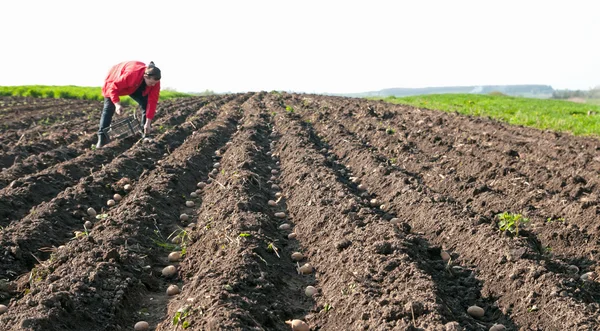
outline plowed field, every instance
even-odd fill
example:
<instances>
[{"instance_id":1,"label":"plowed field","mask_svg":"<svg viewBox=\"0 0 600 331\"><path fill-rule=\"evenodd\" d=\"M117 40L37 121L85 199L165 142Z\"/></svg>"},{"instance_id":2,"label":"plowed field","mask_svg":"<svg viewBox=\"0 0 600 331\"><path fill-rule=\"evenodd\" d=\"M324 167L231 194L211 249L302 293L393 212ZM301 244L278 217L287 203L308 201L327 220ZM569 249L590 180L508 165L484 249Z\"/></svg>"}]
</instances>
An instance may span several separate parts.
<instances>
[{"instance_id":1,"label":"plowed field","mask_svg":"<svg viewBox=\"0 0 600 331\"><path fill-rule=\"evenodd\" d=\"M502 330L499 323L509 330L600 330L600 254L600 140L501 124L492 120L359 99L302 94L260 92L169 100L160 102L151 141L134 137L113 141L103 149L93 149L101 108L100 102L0 97L0 303L8 308L0 316L0 330L133 330L136 322L147 321L152 330L290 330L287 320L302 319L314 330ZM499 230L500 214L506 212L528 218L517 233ZM168 286L177 285L179 294L167 295ZM316 288L315 295L305 295L307 285ZM482 317L472 313L475 305L483 309ZM173 251L182 256L174 262L168 259ZM175 274L163 274L167 266L174 266ZM122 197L109 206L116 193Z\"/></svg>"}]
</instances>

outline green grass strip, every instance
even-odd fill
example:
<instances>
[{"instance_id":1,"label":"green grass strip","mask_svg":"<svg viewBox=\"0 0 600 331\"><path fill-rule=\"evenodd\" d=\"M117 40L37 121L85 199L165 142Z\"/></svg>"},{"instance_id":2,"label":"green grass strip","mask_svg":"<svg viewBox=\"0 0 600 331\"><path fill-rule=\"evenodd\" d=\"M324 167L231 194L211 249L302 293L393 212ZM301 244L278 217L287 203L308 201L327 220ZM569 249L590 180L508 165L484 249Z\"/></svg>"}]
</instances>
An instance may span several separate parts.
<instances>
[{"instance_id":1,"label":"green grass strip","mask_svg":"<svg viewBox=\"0 0 600 331\"><path fill-rule=\"evenodd\" d=\"M0 96L15 96L41 98L52 98L94 100L102 101L104 99L101 91L101 87L62 86L30 85L25 85L23 86L0 86ZM161 90L160 96L160 100L163 100L182 97L190 97L195 95L180 92L165 90ZM127 96L121 98L123 104L130 104L134 101Z\"/></svg>"},{"instance_id":2,"label":"green grass strip","mask_svg":"<svg viewBox=\"0 0 600 331\"><path fill-rule=\"evenodd\" d=\"M576 103L568 101L549 99L541 99L505 96L501 95L455 94L434 94L427 95L404 97L370 98L368 99L377 99L396 104L403 104L417 107L482 117L487 117L514 125L519 125L541 129L563 132L569 132L575 135L600 137L600 105Z\"/></svg>"}]
</instances>

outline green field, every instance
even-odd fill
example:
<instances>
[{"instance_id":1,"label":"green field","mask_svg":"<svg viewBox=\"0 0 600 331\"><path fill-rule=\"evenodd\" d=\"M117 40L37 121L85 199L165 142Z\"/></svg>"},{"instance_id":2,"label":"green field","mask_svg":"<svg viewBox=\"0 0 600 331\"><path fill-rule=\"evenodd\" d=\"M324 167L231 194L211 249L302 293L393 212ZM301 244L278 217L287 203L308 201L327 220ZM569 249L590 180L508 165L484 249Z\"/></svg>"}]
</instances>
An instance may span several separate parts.
<instances>
[{"instance_id":1,"label":"green field","mask_svg":"<svg viewBox=\"0 0 600 331\"><path fill-rule=\"evenodd\" d=\"M449 112L456 112L468 115L487 117L515 125L519 125L563 132L569 132L575 135L600 137L600 105L576 103L562 100L526 98L500 95L456 94L433 94L427 95L404 97L371 98L398 104L404 104L422 108L441 110Z\"/></svg>"},{"instance_id":2,"label":"green field","mask_svg":"<svg viewBox=\"0 0 600 331\"><path fill-rule=\"evenodd\" d=\"M376 98L371 98L393 103L411 105L417 107L453 112L469 115L487 117L515 125L520 125L563 132L569 132L575 135L600 137L600 104L592 101L585 104L559 100L516 97L501 95L464 94L432 94L419 96ZM0 96L24 96L28 97L103 100L100 87L58 86L29 85L27 86L0 86ZM160 100L183 97L188 97L198 95L166 90L161 90ZM123 104L129 104L133 102L129 97L122 97Z\"/></svg>"},{"instance_id":3,"label":"green field","mask_svg":"<svg viewBox=\"0 0 600 331\"><path fill-rule=\"evenodd\" d=\"M0 86L0 96L19 96L28 97L51 98L78 99L95 100L102 101L103 99L101 87L62 86L28 85L23 86ZM191 94L183 93L166 90L161 90L160 96L160 100L182 97L187 97L194 96ZM121 98L123 104L129 104L133 102L128 96Z\"/></svg>"},{"instance_id":4,"label":"green field","mask_svg":"<svg viewBox=\"0 0 600 331\"><path fill-rule=\"evenodd\" d=\"M588 99L585 101L589 104L600 105L600 99Z\"/></svg>"}]
</instances>

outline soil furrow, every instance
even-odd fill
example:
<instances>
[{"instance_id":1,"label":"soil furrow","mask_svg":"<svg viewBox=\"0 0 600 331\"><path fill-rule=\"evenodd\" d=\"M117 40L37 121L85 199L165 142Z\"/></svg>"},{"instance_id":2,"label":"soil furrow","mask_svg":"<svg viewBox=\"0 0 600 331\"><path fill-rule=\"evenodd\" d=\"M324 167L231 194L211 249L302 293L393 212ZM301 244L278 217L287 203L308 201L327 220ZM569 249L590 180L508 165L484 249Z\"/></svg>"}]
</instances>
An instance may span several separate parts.
<instances>
[{"instance_id":1,"label":"soil furrow","mask_svg":"<svg viewBox=\"0 0 600 331\"><path fill-rule=\"evenodd\" d=\"M513 126L486 119L362 99L272 92L185 98L160 101L151 141L117 140L104 151L92 151L101 104L88 111L80 101L0 97L0 123L14 126L0 128L0 164L10 165L0 173L0 330L103 330L131 330L136 322L146 320L152 330L222 330L289 330L288 319L306 320L312 330L490 330L496 322L511 330L594 330L600 328L600 246L599 140ZM532 221L502 232L498 212L517 212ZM176 265L174 277L161 275L165 266ZM114 207L106 206L116 192L123 197ZM170 297L167 292L169 285L177 285L180 293ZM306 262L313 267L312 273L297 273ZM169 253L183 254L183 260L169 261ZM98 216L88 216L87 207L94 207ZM478 318L471 305L484 308ZM39 154L39 148L57 146Z\"/></svg>"},{"instance_id":2,"label":"soil furrow","mask_svg":"<svg viewBox=\"0 0 600 331\"><path fill-rule=\"evenodd\" d=\"M23 219L4 228L1 238L3 250L11 252L13 256L6 255L6 268L2 268L9 276L22 274L25 270L29 270L36 261L30 254L40 254L36 251L43 247L58 246L64 242L73 231L81 228L85 212L74 206L69 201L71 197L79 200L78 205L86 205L101 211L105 205L100 201L93 201L98 197L108 200L115 189L122 193L124 184L116 185L106 183L114 181L108 179L118 175L131 179L135 179L153 169L155 160L160 159L169 148L175 149L195 130L204 126L217 116L213 109L200 109L190 120L176 129L169 131L158 137L153 145L137 145L126 153L122 154L101 170L83 179L76 185L60 193L55 199L37 206ZM26 231L22 231L25 224Z\"/></svg>"},{"instance_id":3,"label":"soil furrow","mask_svg":"<svg viewBox=\"0 0 600 331\"><path fill-rule=\"evenodd\" d=\"M318 133L331 144L335 154L360 177L365 185L400 218L408 221L416 231L421 232L433 243L451 251L455 261L461 266L475 266L479 277L494 279L493 283L485 283L482 289L483 299L488 299L491 306L497 297L497 304L517 325L544 326L543 329L557 329L557 323L547 319L547 312L559 320L575 314L584 325L595 326L597 322L587 307L595 309L580 288L582 283L572 279L572 275L557 273L551 260L540 254L535 236L514 239L504 236L499 236L497 230L488 218L456 203L445 201L445 197L433 194L429 188L412 177L376 157L368 147L355 142L355 138L340 124L327 125L316 121L314 125ZM492 316L485 315L483 321L491 324L497 322ZM571 302L572 310L565 309L560 301ZM547 297L538 297L539 292L555 294ZM519 291L524 285L531 291ZM524 313L528 313L527 320L522 319ZM558 297L564 291L565 297ZM499 273L498 269L507 270ZM530 312L534 304L535 310Z\"/></svg>"},{"instance_id":4,"label":"soil furrow","mask_svg":"<svg viewBox=\"0 0 600 331\"><path fill-rule=\"evenodd\" d=\"M137 317L137 310L129 311L143 305L138 299L145 296L148 290L156 293L157 298L164 294L164 289L160 288L161 280L149 266L157 266L165 263L162 248L154 243L155 231L172 222L175 212L172 207L180 204L181 197L173 192L180 192L198 179L198 172L210 159L207 155L225 142L235 129L235 118L240 113L222 107L219 118L211 122L194 134L189 136L183 144L163 159L157 168L139 176L139 181L134 184L135 189L125 195L122 201L115 207L103 212L108 216L101 218L90 233L68 243L56 250L50 259L37 266L35 270L47 270L39 280L52 283L49 287L37 287L35 281L31 283L28 293L12 304L19 308L3 316L0 326L7 330L27 329L40 330L66 330L70 329L113 330L124 320L128 322ZM107 180L115 183L120 176L115 174ZM92 192L89 197L105 199ZM98 307L112 307L98 312ZM77 316L71 315L76 306ZM77 265L77 272L72 271Z\"/></svg>"},{"instance_id":5,"label":"soil furrow","mask_svg":"<svg viewBox=\"0 0 600 331\"><path fill-rule=\"evenodd\" d=\"M0 137L0 148L1 153L0 162L1 168L6 168L34 153L42 151L44 147L51 148L56 145L76 139L86 130L86 123L91 123L92 119L98 119L94 115L99 106L97 102L88 101L84 103L61 107L54 107L47 112L42 112L32 110L19 113L23 115L12 114L3 116L3 133Z\"/></svg>"},{"instance_id":6,"label":"soil furrow","mask_svg":"<svg viewBox=\"0 0 600 331\"><path fill-rule=\"evenodd\" d=\"M503 124L476 118L470 120L474 123L482 122L481 131L466 129L464 125L454 125L453 116L445 113L420 110L414 110L410 107L392 107L374 112L368 117L364 108L374 107L369 102L363 102L360 108L346 110L354 114L352 121L363 121L374 130L369 131L354 126L350 129L370 136L369 142L381 150L390 146L402 135L409 136L407 140L419 150L427 152L408 155L406 149L388 149L387 154L395 154L399 161L404 157L415 158L410 164L419 164L421 168L408 170L422 170L424 180L452 185L454 177L466 179L474 178L473 184L465 187L460 192L470 193L471 188L492 183L493 188L483 193L497 191L498 195L489 202L503 203L509 199L508 206L517 203L522 205L534 199L537 204L552 199L547 205L555 205L561 200L591 206L595 206L596 194L591 194L599 184L600 159L596 158L599 143L597 139L574 137L570 140L556 138L563 135L522 128L517 131L511 131ZM386 128L394 129L399 127L404 131L397 134L384 134ZM440 181L437 171L447 172L448 180ZM502 181L512 181L509 185L497 187L493 183ZM344 122L340 113L330 115ZM405 125L409 120L418 124L411 127ZM470 196L474 206L478 194ZM569 162L559 161L561 156L571 160ZM468 168L460 164L474 165ZM456 191L452 186L447 191ZM458 186L462 180L456 180ZM428 159L426 154L432 154ZM575 167L577 171L571 171Z\"/></svg>"},{"instance_id":7,"label":"soil furrow","mask_svg":"<svg viewBox=\"0 0 600 331\"><path fill-rule=\"evenodd\" d=\"M541 246L552 248L552 253L565 261L565 267L575 263L583 272L594 265L587 259L599 253L596 248L580 249L588 242L600 241L600 228L596 223L598 208L595 204L597 194L585 194L594 192L595 182L583 179L597 177L595 169L579 171L583 177L577 177L565 170L566 177L561 180L558 174L552 182L574 183L558 192L556 187L547 187L548 177L539 175L546 173L546 167L540 167L533 157L514 158L506 149L483 149L477 153L464 153L459 149L435 137L445 137L449 127L454 132L458 128L446 113L427 113L410 118L416 122L427 120L427 123L439 123L429 127L430 137L418 138L405 122L401 125L411 138L404 141L413 146L421 146L414 148L387 148L399 143L398 133L386 132L386 128L400 128L398 117L405 117L410 108L387 107L362 101L359 107L348 107L342 112L324 112L319 116L309 112L305 114L315 121L324 121L330 123L343 123L352 134L359 135L364 142L376 148L393 163L400 165L408 172L420 174L419 179L431 189L454 199L476 212L494 220L498 213L506 211L523 212L530 218L533 231L539 236ZM470 136L468 142L478 142L476 147L486 144ZM587 138L582 145L593 146ZM302 109L302 105L295 100L297 109ZM330 102L318 108L332 107ZM508 163L512 170L505 171ZM368 112L369 106L377 110ZM551 150L556 150L559 145L555 145ZM539 142L540 146L550 142ZM455 141L453 145L462 145ZM527 173L537 175L529 177ZM501 146L495 141L494 146ZM581 198L573 197L579 194Z\"/></svg>"},{"instance_id":8,"label":"soil furrow","mask_svg":"<svg viewBox=\"0 0 600 331\"><path fill-rule=\"evenodd\" d=\"M4 170L17 165L30 156L39 154L58 147L59 146L71 144L87 137L86 131L88 120L76 116L81 114L77 109L72 118L67 118L62 122L58 124L49 125L38 125L30 129L13 132L12 136L16 137L15 141L11 142L4 141L0 143L2 153L0 155L0 168ZM6 133L9 138L11 133Z\"/></svg>"},{"instance_id":9,"label":"soil furrow","mask_svg":"<svg viewBox=\"0 0 600 331\"><path fill-rule=\"evenodd\" d=\"M504 124L477 118L462 117L475 124L482 123L480 131L471 129L467 130L463 124L455 125L453 119L455 115L403 106L396 106L366 101L362 101L353 107L347 107L342 111L323 112L343 122L350 123L349 116L354 124L349 129L374 138L367 140L379 149L391 147L398 142L401 148L389 148L388 153L395 154L399 162L405 157L415 158L413 164L419 164L422 169L410 169L418 172L425 171L424 180L436 181L439 177L426 175L435 167L450 171L450 178L455 171L457 177L480 179L489 182L497 177L511 175L504 180L520 179L519 187L508 186L505 196L509 198L515 193L530 191L534 188L551 192L564 191L564 183L577 182L589 182L588 189L597 186L600 160L593 161L598 145L598 139L572 137L577 143L562 139L556 139L557 135L526 128L516 131L510 131ZM332 107L341 108L342 102L335 106L326 101L320 108ZM568 163L559 160L559 156L565 156L573 161ZM563 170L578 167L577 173ZM403 140L404 136L409 148L401 144ZM472 167L461 167L460 164L472 164ZM586 153L581 153L580 148L588 149ZM409 153L416 150L427 153ZM364 130L366 125L369 130Z\"/></svg>"},{"instance_id":10,"label":"soil furrow","mask_svg":"<svg viewBox=\"0 0 600 331\"><path fill-rule=\"evenodd\" d=\"M31 213L33 207L45 201L49 201L59 193L76 184L79 179L88 175L101 168L107 162L121 154L130 147L130 144L121 143L113 148L106 148L96 151L86 153L74 159L60 163L39 173L15 180L11 184L0 191L0 226L5 226L20 219L28 213Z\"/></svg>"},{"instance_id":11,"label":"soil furrow","mask_svg":"<svg viewBox=\"0 0 600 331\"><path fill-rule=\"evenodd\" d=\"M14 165L0 173L0 190L14 180L21 177L41 171L56 164L70 160L80 155L90 146L94 145L97 140L97 136L85 134L80 136L79 140L73 142L67 146L60 146L52 150L30 156L24 159L25 154L18 154L19 158L24 160L15 163ZM168 118L160 117L155 124L159 132L165 130L165 126L172 127L183 123L191 111L196 111L202 104L210 102L210 99L204 99L191 98L185 102L165 102L167 105L161 105L158 111L165 114ZM94 131L93 126L97 126L97 120L95 117L92 125L91 122L87 131ZM73 126L73 123L65 123L65 125Z\"/></svg>"},{"instance_id":12,"label":"soil furrow","mask_svg":"<svg viewBox=\"0 0 600 331\"><path fill-rule=\"evenodd\" d=\"M8 169L17 166L31 156L35 156L39 154L56 148L62 146L72 144L88 136L84 132L86 120L77 121L73 120L60 124L29 131L21 134L18 142L14 144L4 146L3 149L5 152L0 163L0 167ZM69 128L73 128L74 125L82 130L70 131ZM4 174L6 170L1 173Z\"/></svg>"},{"instance_id":13,"label":"soil furrow","mask_svg":"<svg viewBox=\"0 0 600 331\"><path fill-rule=\"evenodd\" d=\"M4 168L8 171L18 167L32 157L35 159L39 154L52 153L51 149L60 148L65 145L73 145L73 148L85 149L94 144L97 139L95 135L91 135L87 133L97 131L98 123L102 108L100 104L89 107L85 110L77 109L68 112L68 116L61 112L63 117L56 119L56 123L52 124L37 125L33 128L17 131L18 141L13 144L9 143L1 144L4 152L0 160L0 168ZM165 120L170 121L174 120L171 113L173 101L166 101L158 108L156 112L165 112L166 118L160 117L154 126L161 128ZM196 103L197 98L190 98L184 102L178 102L177 110L185 109L190 102ZM41 163L42 167L38 171L54 164L50 156L48 161ZM8 174L3 170L0 181L10 181L2 178Z\"/></svg>"},{"instance_id":14,"label":"soil furrow","mask_svg":"<svg viewBox=\"0 0 600 331\"><path fill-rule=\"evenodd\" d=\"M38 125L46 125L73 118L81 116L81 112L90 112L94 109L101 108L101 102L88 100L74 100L56 101L53 103L52 99L32 99L37 101L44 100L42 105L34 104L23 106L11 107L8 111L2 110L3 120L3 129L7 130L30 129Z\"/></svg>"},{"instance_id":15,"label":"soil furrow","mask_svg":"<svg viewBox=\"0 0 600 331\"><path fill-rule=\"evenodd\" d=\"M429 254L436 249L428 247L425 241L410 233L405 225L396 227L389 223L380 212L364 203L358 196L359 192L340 179L338 174L327 166L330 161L316 150L322 147L313 145L309 133L292 119L293 115L281 116L287 111L275 103L272 109L278 112L275 121L277 131L283 133L277 148L282 164L282 187L299 242L304 248L309 261L316 269L316 281L323 290L311 317L306 317L315 328L334 329L344 329L344 324L355 325L357 330L370 325L379 325L383 329L416 327L443 330L444 325L450 327L456 323L449 319L444 307L439 304L433 279L445 273L442 260ZM360 306L354 304L355 300L363 300ZM303 235L310 232L310 237Z\"/></svg>"},{"instance_id":16,"label":"soil furrow","mask_svg":"<svg viewBox=\"0 0 600 331\"><path fill-rule=\"evenodd\" d=\"M103 167L114 158L121 155L127 150L133 146L137 138L133 137L114 142L105 148L87 151L75 158L61 162L38 173L14 180L11 184L0 191L0 215L0 226L4 226L22 217L34 206L44 201L48 201L66 188L72 186L81 178ZM184 121L192 109L181 111L179 110L173 114L169 113L167 119L162 119L155 124L160 131L160 126L168 123L171 126L177 126ZM184 130L178 129L184 135L179 139L173 141L181 141L195 128L188 126ZM176 147L172 142L166 145L166 152ZM178 118L175 122L169 120L174 116ZM197 106L201 106L204 102L200 101Z\"/></svg>"},{"instance_id":17,"label":"soil furrow","mask_svg":"<svg viewBox=\"0 0 600 331\"><path fill-rule=\"evenodd\" d=\"M244 330L248 329L285 330L289 328L283 321L307 309L301 305L307 301L293 299L280 293L299 292L296 271L285 248L284 236L276 227L276 220L267 203L273 193L267 182L271 175L269 167L275 163L266 153L269 149L267 114L260 108L260 94L243 104L244 118L240 120L238 131L227 144L228 148L219 150L218 164L210 174L212 181L202 190L202 203L194 217L195 225L192 235L198 239L186 249L186 257L180 265L184 291L169 304L169 318L159 325L157 330L172 330L172 317L179 311L187 312L183 322L190 323L192 329L214 330L219 329ZM280 257L276 256L274 249L278 250Z\"/></svg>"}]
</instances>

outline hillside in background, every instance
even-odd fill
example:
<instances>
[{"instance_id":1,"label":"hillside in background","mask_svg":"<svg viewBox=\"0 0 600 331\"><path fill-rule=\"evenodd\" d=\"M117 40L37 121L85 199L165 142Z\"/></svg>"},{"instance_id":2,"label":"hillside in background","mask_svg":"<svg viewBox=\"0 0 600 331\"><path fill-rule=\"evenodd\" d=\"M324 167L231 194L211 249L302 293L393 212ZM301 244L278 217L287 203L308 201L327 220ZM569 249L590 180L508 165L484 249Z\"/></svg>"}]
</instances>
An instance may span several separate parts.
<instances>
[{"instance_id":1,"label":"hillside in background","mask_svg":"<svg viewBox=\"0 0 600 331\"><path fill-rule=\"evenodd\" d=\"M555 90L550 85L484 85L482 86L462 86L440 87L410 88L392 88L375 91L347 94L341 94L342 96L357 97L384 97L393 96L398 97L419 95L436 94L462 93L481 94L488 94L494 92L499 92L511 96L516 96L540 98L551 98Z\"/></svg>"}]
</instances>

